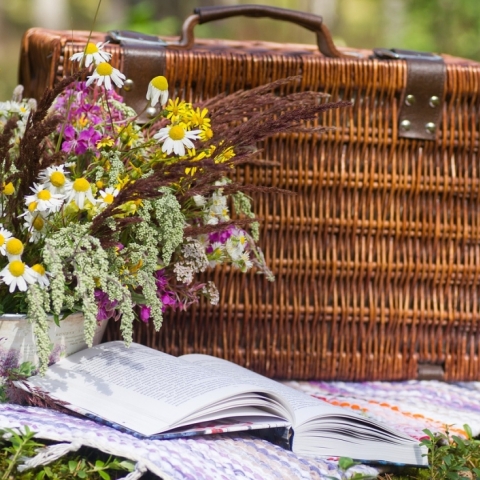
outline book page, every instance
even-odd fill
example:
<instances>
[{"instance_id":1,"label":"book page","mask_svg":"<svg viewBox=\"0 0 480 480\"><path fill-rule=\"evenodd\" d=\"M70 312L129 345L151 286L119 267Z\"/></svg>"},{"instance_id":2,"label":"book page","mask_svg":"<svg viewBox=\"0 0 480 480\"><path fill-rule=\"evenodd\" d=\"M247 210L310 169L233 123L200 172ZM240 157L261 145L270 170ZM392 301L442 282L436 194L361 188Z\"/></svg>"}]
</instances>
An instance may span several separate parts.
<instances>
[{"instance_id":1,"label":"book page","mask_svg":"<svg viewBox=\"0 0 480 480\"><path fill-rule=\"evenodd\" d=\"M332 406L327 403L317 399L263 376L228 361L207 355L196 354L182 355L180 358L186 361L191 362L197 365L202 365L210 371L220 374L226 375L236 379L240 383L245 382L263 389L267 389L273 392L287 402L295 415L291 426L295 427L319 415L345 415L345 410L339 407Z\"/></svg>"},{"instance_id":2,"label":"book page","mask_svg":"<svg viewBox=\"0 0 480 480\"><path fill-rule=\"evenodd\" d=\"M179 357L196 364L204 366L217 374L223 373L234 377L241 382L247 382L275 392L280 396L288 401L292 408L295 416L292 424L294 432L293 447L294 452L308 455L337 456L341 455L364 460L377 460L381 459L391 461L401 459L407 464L418 465L425 464L422 450L416 442L409 437L386 426L343 408L334 406L280 383L257 374L235 364L221 359L205 355L191 354Z\"/></svg>"},{"instance_id":3,"label":"book page","mask_svg":"<svg viewBox=\"0 0 480 480\"><path fill-rule=\"evenodd\" d=\"M269 401L268 396L257 394L263 390L229 375L213 373L203 366L188 362L138 344L133 344L127 349L122 342L110 342L77 353L50 367L45 377L35 376L28 379L28 385L41 388L53 398L68 402L71 408L83 413L88 413L148 436L183 425L182 419L186 418L193 423L197 417L204 420L207 413L209 419L228 416L229 410L236 416L258 416L262 414L258 407L266 408L270 412L269 419L273 412L284 419L289 412L276 402Z\"/></svg>"}]
</instances>

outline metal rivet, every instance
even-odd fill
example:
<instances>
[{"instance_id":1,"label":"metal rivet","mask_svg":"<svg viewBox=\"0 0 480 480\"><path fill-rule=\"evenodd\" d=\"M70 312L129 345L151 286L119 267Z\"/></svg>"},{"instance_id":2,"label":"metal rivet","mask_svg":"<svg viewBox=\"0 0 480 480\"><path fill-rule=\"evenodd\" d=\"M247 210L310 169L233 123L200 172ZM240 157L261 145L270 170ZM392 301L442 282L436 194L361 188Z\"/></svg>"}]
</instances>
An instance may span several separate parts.
<instances>
[{"instance_id":1,"label":"metal rivet","mask_svg":"<svg viewBox=\"0 0 480 480\"><path fill-rule=\"evenodd\" d=\"M405 119L406 120L402 120L400 124L401 129L405 131L409 131L411 127L411 122L409 120Z\"/></svg>"},{"instance_id":2,"label":"metal rivet","mask_svg":"<svg viewBox=\"0 0 480 480\"><path fill-rule=\"evenodd\" d=\"M127 92L132 90L134 86L134 83L132 79L128 79L124 82L123 89Z\"/></svg>"},{"instance_id":3,"label":"metal rivet","mask_svg":"<svg viewBox=\"0 0 480 480\"><path fill-rule=\"evenodd\" d=\"M153 118L157 115L157 111L155 107L150 107L146 109L146 114L148 118Z\"/></svg>"},{"instance_id":4,"label":"metal rivet","mask_svg":"<svg viewBox=\"0 0 480 480\"><path fill-rule=\"evenodd\" d=\"M411 106L411 105L415 104L416 100L415 96L411 94L410 94L406 96L405 103L407 106Z\"/></svg>"},{"instance_id":5,"label":"metal rivet","mask_svg":"<svg viewBox=\"0 0 480 480\"><path fill-rule=\"evenodd\" d=\"M429 101L429 103L430 107L434 108L440 105L440 100L438 96L432 96Z\"/></svg>"},{"instance_id":6,"label":"metal rivet","mask_svg":"<svg viewBox=\"0 0 480 480\"><path fill-rule=\"evenodd\" d=\"M434 134L436 130L436 126L435 123L431 122L428 122L425 126L426 131L429 133Z\"/></svg>"}]
</instances>

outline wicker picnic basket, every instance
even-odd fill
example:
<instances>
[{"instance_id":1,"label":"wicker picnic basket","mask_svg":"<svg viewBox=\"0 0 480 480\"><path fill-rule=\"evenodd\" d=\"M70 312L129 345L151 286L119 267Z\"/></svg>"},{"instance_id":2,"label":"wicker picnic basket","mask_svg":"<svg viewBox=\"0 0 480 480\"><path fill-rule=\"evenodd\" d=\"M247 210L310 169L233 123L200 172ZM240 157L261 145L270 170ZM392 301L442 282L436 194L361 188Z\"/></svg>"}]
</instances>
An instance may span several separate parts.
<instances>
[{"instance_id":1,"label":"wicker picnic basket","mask_svg":"<svg viewBox=\"0 0 480 480\"><path fill-rule=\"evenodd\" d=\"M246 183L277 186L295 191L296 196L254 196L254 206L261 222L261 244L268 263L276 276L274 284L255 274L240 274L226 268L210 273L220 290L221 302L215 307L202 302L187 311L167 314L160 334L150 326L138 325L134 340L177 355L196 351L223 357L266 375L279 378L342 380L404 379L434 376L448 380L480 380L480 164L478 155L480 123L480 64L469 60L417 52L381 49L373 51L336 48L320 17L276 8L246 5L233 7L210 7L199 9L185 22L181 40L152 37L127 32L93 33L94 41L110 39L108 50L113 53L112 61L128 78L122 94L138 111L144 110L146 85L155 75L166 75L175 93L193 102L240 89L247 89L292 75L302 75L299 89L327 92L333 100L351 100L353 107L330 111L318 123L336 128L322 134L291 133L270 139L263 145L265 158L276 160L278 167L246 166L236 176ZM20 80L29 95L38 96L71 68L69 56L84 49L88 32L60 32L32 29L25 34L21 56ZM194 40L194 25L237 15L262 16L291 21L316 33L318 46L268 43L250 41ZM114 324L107 338L119 338Z\"/></svg>"}]
</instances>

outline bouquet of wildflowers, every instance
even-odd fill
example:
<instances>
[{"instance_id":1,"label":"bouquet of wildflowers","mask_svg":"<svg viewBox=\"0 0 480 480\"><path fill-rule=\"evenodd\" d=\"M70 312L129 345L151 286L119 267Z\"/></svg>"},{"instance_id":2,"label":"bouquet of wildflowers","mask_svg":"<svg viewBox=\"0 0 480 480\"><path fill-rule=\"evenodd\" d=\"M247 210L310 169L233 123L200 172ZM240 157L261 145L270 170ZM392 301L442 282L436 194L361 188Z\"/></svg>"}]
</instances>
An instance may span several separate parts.
<instances>
[{"instance_id":1,"label":"bouquet of wildflowers","mask_svg":"<svg viewBox=\"0 0 480 480\"><path fill-rule=\"evenodd\" d=\"M127 343L131 341L134 320L152 321L159 330L165 308L184 309L204 295L214 305L218 300L218 291L212 281L199 281L199 273L220 264L230 264L244 273L252 268L273 278L257 245L258 229L248 193L262 188L236 184L228 178L232 168L246 161L255 162L256 144L265 137L299 127L302 120L314 119L319 112L342 105L318 102L318 94L277 95L274 91L293 79L211 100L203 105L193 105L179 98L169 98L168 80L161 76L151 79L146 98L153 106L160 105L158 117L143 125L137 122L138 114L124 103L112 86L121 87L126 77L109 63L110 57L101 44L88 43L83 53L72 56L81 64L78 72L47 91L39 102L21 98L21 86L15 91L13 100L0 105L0 313L27 313L34 325L42 369L46 368L49 354L48 315L59 318L66 313L80 310L84 313L86 341L91 343L96 323L111 318L121 321L121 333Z\"/></svg>"}]
</instances>

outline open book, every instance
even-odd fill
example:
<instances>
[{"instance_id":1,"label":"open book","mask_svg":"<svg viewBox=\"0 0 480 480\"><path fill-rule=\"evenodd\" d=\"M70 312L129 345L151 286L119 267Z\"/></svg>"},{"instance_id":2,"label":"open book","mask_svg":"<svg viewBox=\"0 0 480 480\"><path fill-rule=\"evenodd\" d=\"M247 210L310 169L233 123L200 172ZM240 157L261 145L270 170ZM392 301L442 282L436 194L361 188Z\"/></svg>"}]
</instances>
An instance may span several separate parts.
<instances>
[{"instance_id":1,"label":"open book","mask_svg":"<svg viewBox=\"0 0 480 480\"><path fill-rule=\"evenodd\" d=\"M423 450L416 441L387 427L340 407L336 407L224 360L205 355L191 354L177 358L138 344L126 348L121 341L107 343L73 354L50 367L44 377L34 376L16 386L33 391L38 388L52 399L67 402L66 407L76 412L146 437L163 438L193 434L218 433L224 431L263 429L290 431L290 448L297 454L320 456L343 456L366 461L382 461L414 465L426 465L427 461Z\"/></svg>"}]
</instances>

